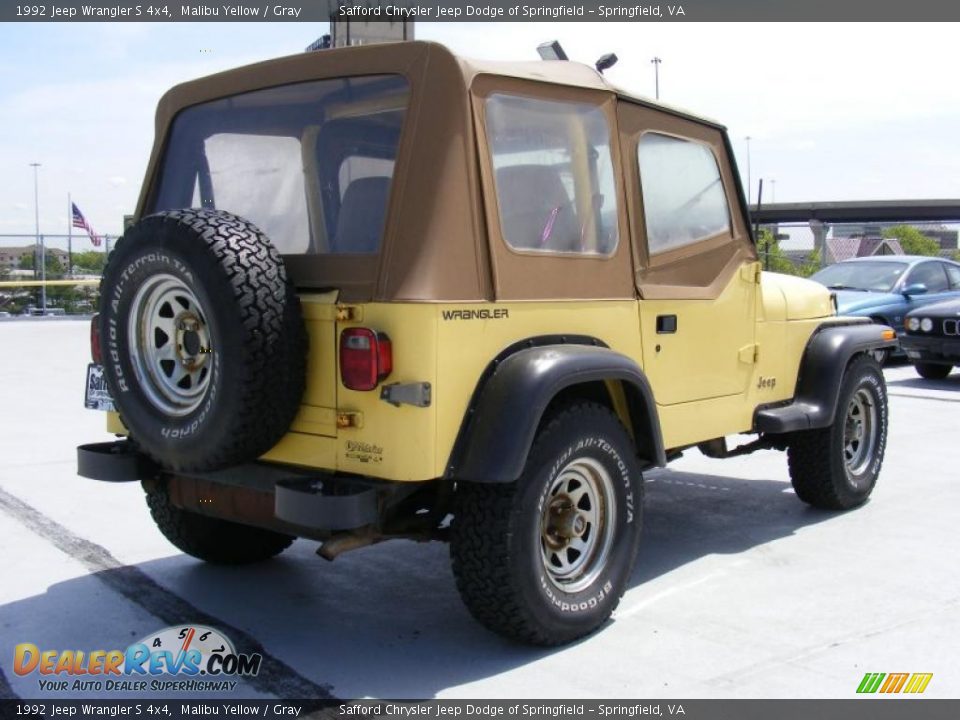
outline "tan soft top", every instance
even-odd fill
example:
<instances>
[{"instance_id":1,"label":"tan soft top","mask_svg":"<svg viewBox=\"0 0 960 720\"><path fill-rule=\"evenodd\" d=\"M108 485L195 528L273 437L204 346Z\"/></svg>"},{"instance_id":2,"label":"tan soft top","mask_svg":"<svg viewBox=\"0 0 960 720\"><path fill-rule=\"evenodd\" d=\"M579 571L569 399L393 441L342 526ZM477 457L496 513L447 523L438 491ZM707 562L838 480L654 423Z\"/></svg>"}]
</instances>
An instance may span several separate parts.
<instances>
[{"instance_id":1,"label":"tan soft top","mask_svg":"<svg viewBox=\"0 0 960 720\"><path fill-rule=\"evenodd\" d=\"M352 76L391 74L404 76L410 85L410 100L398 156L380 256L286 255L287 267L299 287L339 287L343 300L480 301L494 298L477 153L476 130L470 95L478 78L487 86L501 82L517 88L518 82L548 83L571 94L571 100L579 96L622 98L718 128L718 124L622 91L589 66L566 61L494 62L461 59L437 43L419 41L361 46L297 54L226 71L175 86L162 97L156 113L156 137L137 209L137 219L149 210L166 139L175 116L185 107L225 97L286 84Z\"/></svg>"}]
</instances>

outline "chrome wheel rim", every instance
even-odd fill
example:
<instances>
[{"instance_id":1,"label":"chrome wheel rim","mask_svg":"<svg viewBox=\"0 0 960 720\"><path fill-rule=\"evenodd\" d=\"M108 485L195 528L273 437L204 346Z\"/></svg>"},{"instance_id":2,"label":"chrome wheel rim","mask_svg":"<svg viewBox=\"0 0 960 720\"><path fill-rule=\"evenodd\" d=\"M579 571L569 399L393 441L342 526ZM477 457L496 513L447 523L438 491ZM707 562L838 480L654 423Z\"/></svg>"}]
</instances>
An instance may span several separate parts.
<instances>
[{"instance_id":1,"label":"chrome wheel rim","mask_svg":"<svg viewBox=\"0 0 960 720\"><path fill-rule=\"evenodd\" d=\"M172 416L185 416L199 407L209 387L213 361L207 314L192 290L172 274L159 274L148 279L139 289L131 305L128 330L130 359L141 388L152 405L165 414Z\"/></svg>"},{"instance_id":2,"label":"chrome wheel rim","mask_svg":"<svg viewBox=\"0 0 960 720\"><path fill-rule=\"evenodd\" d=\"M878 423L876 402L868 390L861 388L855 392L848 405L844 425L843 446L844 460L848 476L854 481L866 471L873 458L875 448Z\"/></svg>"},{"instance_id":3,"label":"chrome wheel rim","mask_svg":"<svg viewBox=\"0 0 960 720\"><path fill-rule=\"evenodd\" d=\"M554 586L568 593L574 593L590 586L604 569L611 551L615 522L616 504L611 476L598 461L588 458L578 458L565 466L552 482L547 494L540 520L541 559L546 575Z\"/></svg>"}]
</instances>

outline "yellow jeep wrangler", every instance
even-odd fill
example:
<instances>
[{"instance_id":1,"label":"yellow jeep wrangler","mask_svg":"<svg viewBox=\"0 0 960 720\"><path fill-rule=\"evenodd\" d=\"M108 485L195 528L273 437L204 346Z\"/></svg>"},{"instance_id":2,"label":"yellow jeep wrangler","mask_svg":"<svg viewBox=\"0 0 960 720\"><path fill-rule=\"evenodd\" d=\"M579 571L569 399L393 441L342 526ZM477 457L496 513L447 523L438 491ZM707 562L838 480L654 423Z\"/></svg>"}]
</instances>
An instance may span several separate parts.
<instances>
[{"instance_id":1,"label":"yellow jeep wrangler","mask_svg":"<svg viewBox=\"0 0 960 720\"><path fill-rule=\"evenodd\" d=\"M98 480L141 480L154 521L175 546L206 561L239 564L268 559L299 537L318 540L323 558L391 538L448 540L458 589L473 615L488 628L516 640L545 645L567 642L594 630L609 617L625 589L641 540L644 474L694 446L716 458L767 448L785 449L798 498L819 508L848 509L865 502L876 483L887 438L885 379L870 352L894 345L891 329L835 314L829 293L815 283L761 271L730 143L722 125L618 90L591 67L563 61L503 64L463 60L436 43L412 42L309 53L249 66L177 86L159 102L154 146L133 223L110 256L92 329L86 405L108 411L107 427L124 440L79 447L79 474ZM731 449L724 439L737 433L757 436Z\"/></svg>"}]
</instances>

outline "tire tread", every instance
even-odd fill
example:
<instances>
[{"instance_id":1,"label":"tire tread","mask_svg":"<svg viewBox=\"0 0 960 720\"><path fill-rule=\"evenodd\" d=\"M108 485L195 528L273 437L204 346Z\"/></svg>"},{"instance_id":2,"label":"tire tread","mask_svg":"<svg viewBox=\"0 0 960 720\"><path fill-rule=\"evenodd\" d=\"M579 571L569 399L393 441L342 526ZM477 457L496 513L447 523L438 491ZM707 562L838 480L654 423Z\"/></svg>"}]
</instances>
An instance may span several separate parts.
<instances>
[{"instance_id":1,"label":"tire tread","mask_svg":"<svg viewBox=\"0 0 960 720\"><path fill-rule=\"evenodd\" d=\"M111 278L127 259L131 244L178 225L186 226L204 245L215 267L223 274L233 291L233 297L225 305L237 315L246 337L239 348L229 348L232 362L237 362L242 370L239 385L227 390L242 397L239 414L230 419L231 428L220 443L206 447L201 457L164 457L147 438L140 438L139 447L161 465L172 469L200 471L217 469L255 459L271 448L288 430L299 408L306 384L306 359L308 342L299 302L278 250L253 223L227 212L208 209L182 209L161 212L143 219L134 228L133 237L124 236L117 243L107 262L101 284L101 314L108 299L105 291ZM123 423L131 430L129 413L117 406Z\"/></svg>"},{"instance_id":2,"label":"tire tread","mask_svg":"<svg viewBox=\"0 0 960 720\"><path fill-rule=\"evenodd\" d=\"M152 518L160 531L178 549L194 557L215 564L234 565L247 564L264 561L282 552L293 543L293 537L267 530L193 513L176 507L171 502L165 486L159 486L148 491L146 497Z\"/></svg>"},{"instance_id":3,"label":"tire tread","mask_svg":"<svg viewBox=\"0 0 960 720\"><path fill-rule=\"evenodd\" d=\"M528 475L526 469L520 479L509 484L458 483L450 549L454 577L463 601L474 618L489 630L515 641L538 646L554 646L568 642L590 632L593 628L573 633L552 631L539 621L533 608L525 601L511 569L517 565L512 554L511 518L517 510L518 488ZM613 418L628 439L626 431L609 409L595 402L579 401L557 409L543 422L529 455L528 467L536 466L540 448L550 442L550 438L571 420L592 427L595 421ZM616 607L625 588L620 587L609 611ZM635 550L629 560L631 567L635 557Z\"/></svg>"},{"instance_id":4,"label":"tire tread","mask_svg":"<svg viewBox=\"0 0 960 720\"><path fill-rule=\"evenodd\" d=\"M844 422L838 405L833 425L827 427L791 433L787 452L789 473L794 490L800 500L816 508L831 510L847 510L865 502L872 488L862 498L845 493L839 474L843 469L836 466L841 461L834 457L835 449L833 436L837 422ZM847 385L867 371L875 371L882 380L883 376L878 363L873 357L864 354L852 359L844 374L838 403L845 401ZM881 463L886 441L886 408L882 413L881 436L878 440ZM886 394L881 392L881 402L886 403Z\"/></svg>"}]
</instances>

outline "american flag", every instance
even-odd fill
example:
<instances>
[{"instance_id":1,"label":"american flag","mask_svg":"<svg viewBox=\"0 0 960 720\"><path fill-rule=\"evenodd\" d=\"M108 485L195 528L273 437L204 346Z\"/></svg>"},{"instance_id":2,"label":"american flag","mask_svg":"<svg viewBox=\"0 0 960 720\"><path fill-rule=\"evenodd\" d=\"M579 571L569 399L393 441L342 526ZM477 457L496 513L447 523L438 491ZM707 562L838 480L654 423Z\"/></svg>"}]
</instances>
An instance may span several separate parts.
<instances>
[{"instance_id":1,"label":"american flag","mask_svg":"<svg viewBox=\"0 0 960 720\"><path fill-rule=\"evenodd\" d=\"M72 223L73 227L83 229L88 233L93 245L99 247L101 244L102 239L92 228L88 223L74 202L72 205Z\"/></svg>"}]
</instances>

